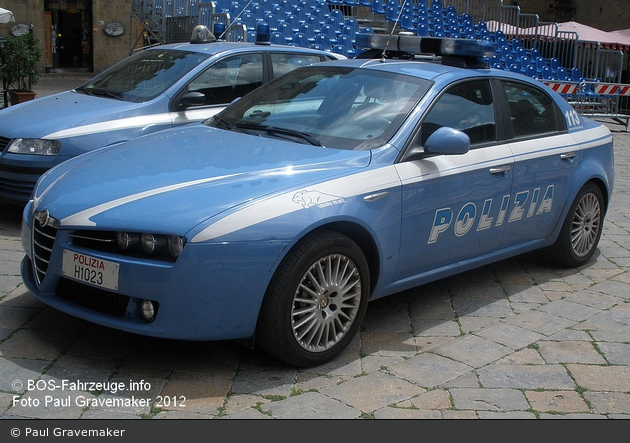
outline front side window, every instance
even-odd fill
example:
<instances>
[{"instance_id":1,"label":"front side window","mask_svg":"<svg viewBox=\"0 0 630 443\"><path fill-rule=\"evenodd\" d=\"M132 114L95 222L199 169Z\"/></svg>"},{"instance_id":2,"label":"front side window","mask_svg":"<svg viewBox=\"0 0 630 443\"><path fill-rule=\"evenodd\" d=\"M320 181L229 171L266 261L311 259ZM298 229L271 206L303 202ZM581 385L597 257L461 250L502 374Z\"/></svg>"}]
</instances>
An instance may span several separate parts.
<instances>
[{"instance_id":1,"label":"front side window","mask_svg":"<svg viewBox=\"0 0 630 443\"><path fill-rule=\"evenodd\" d=\"M476 144L496 141L496 125L493 96L489 81L485 80L475 80L460 83L447 89L438 99L423 120L421 131L421 141L423 146L429 136L439 128L445 126L460 130L467 134L470 138L471 144Z\"/></svg>"},{"instance_id":2,"label":"front side window","mask_svg":"<svg viewBox=\"0 0 630 443\"><path fill-rule=\"evenodd\" d=\"M555 105L549 96L539 89L529 84L511 81L502 81L503 89L506 95L510 111L510 120L512 125L514 137L520 137L536 135L550 132L557 131L558 127L556 118Z\"/></svg>"},{"instance_id":3,"label":"front side window","mask_svg":"<svg viewBox=\"0 0 630 443\"><path fill-rule=\"evenodd\" d=\"M263 83L263 61L261 52L252 54L241 54L230 56L216 62L189 84L187 92L202 92L205 96L205 105L225 104L252 91Z\"/></svg>"},{"instance_id":4,"label":"front side window","mask_svg":"<svg viewBox=\"0 0 630 443\"><path fill-rule=\"evenodd\" d=\"M137 54L105 71L81 87L76 90L85 94L133 102L143 102L153 99L164 92L189 72L205 60L208 55L192 52L155 49L150 49Z\"/></svg>"}]
</instances>

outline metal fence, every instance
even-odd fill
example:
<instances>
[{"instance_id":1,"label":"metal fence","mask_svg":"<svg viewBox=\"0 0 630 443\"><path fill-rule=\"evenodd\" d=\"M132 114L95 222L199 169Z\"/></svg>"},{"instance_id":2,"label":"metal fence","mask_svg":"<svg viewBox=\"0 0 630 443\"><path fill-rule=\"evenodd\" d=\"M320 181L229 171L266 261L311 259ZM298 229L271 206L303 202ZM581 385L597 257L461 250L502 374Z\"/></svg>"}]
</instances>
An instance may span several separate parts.
<instances>
[{"instance_id":1,"label":"metal fence","mask_svg":"<svg viewBox=\"0 0 630 443\"><path fill-rule=\"evenodd\" d=\"M580 114L595 119L605 119L624 126L626 131L630 130L630 85L621 83L614 83L583 80L579 82L544 82L555 91L562 95Z\"/></svg>"}]
</instances>

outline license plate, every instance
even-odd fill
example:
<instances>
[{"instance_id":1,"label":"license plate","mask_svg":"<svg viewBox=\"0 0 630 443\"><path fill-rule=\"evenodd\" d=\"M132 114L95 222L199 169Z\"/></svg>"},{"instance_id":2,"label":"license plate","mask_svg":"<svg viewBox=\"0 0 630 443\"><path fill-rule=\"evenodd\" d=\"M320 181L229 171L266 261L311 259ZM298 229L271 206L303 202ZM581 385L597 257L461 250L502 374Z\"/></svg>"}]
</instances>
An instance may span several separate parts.
<instances>
[{"instance_id":1,"label":"license plate","mask_svg":"<svg viewBox=\"0 0 630 443\"><path fill-rule=\"evenodd\" d=\"M63 275L69 278L103 288L118 290L119 263L104 260L68 250L63 250L63 256L62 271Z\"/></svg>"}]
</instances>

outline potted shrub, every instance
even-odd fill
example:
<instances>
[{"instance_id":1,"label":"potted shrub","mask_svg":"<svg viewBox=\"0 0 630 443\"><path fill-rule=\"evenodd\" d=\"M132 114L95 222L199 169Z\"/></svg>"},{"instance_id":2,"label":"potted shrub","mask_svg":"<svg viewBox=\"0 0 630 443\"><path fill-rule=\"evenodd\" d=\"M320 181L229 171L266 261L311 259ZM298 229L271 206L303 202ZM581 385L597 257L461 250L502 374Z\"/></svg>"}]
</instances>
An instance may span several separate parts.
<instances>
[{"instance_id":1,"label":"potted shrub","mask_svg":"<svg viewBox=\"0 0 630 443\"><path fill-rule=\"evenodd\" d=\"M0 47L1 54L0 75L2 79L4 89L8 91L11 105L35 98L36 92L32 91L32 86L37 83L40 73L37 64L42 59L43 52L39 45L39 41L35 38L32 32L27 33L19 36L7 36L6 39Z\"/></svg>"}]
</instances>

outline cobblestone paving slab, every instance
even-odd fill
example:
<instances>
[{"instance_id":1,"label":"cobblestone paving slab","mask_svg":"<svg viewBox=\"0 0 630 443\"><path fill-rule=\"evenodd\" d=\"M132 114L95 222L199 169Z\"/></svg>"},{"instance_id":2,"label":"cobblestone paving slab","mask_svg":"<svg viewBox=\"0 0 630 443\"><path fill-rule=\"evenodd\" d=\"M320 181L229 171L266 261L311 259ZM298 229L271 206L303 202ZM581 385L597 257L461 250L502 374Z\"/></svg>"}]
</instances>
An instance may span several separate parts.
<instances>
[{"instance_id":1,"label":"cobblestone paving slab","mask_svg":"<svg viewBox=\"0 0 630 443\"><path fill-rule=\"evenodd\" d=\"M93 325L46 307L28 292L21 281L19 268L22 257L19 208L0 206L0 418L70 419L396 419L630 419L630 242L630 134L610 123L614 133L617 172L614 195L607 215L599 251L586 266L568 269L554 266L538 253L527 254L372 302L359 335L338 359L316 368L298 369L285 366L259 352L231 342L205 343L170 341L136 336ZM78 381L98 385L74 389L55 387ZM103 382L116 383L120 389L103 388Z\"/></svg>"}]
</instances>

